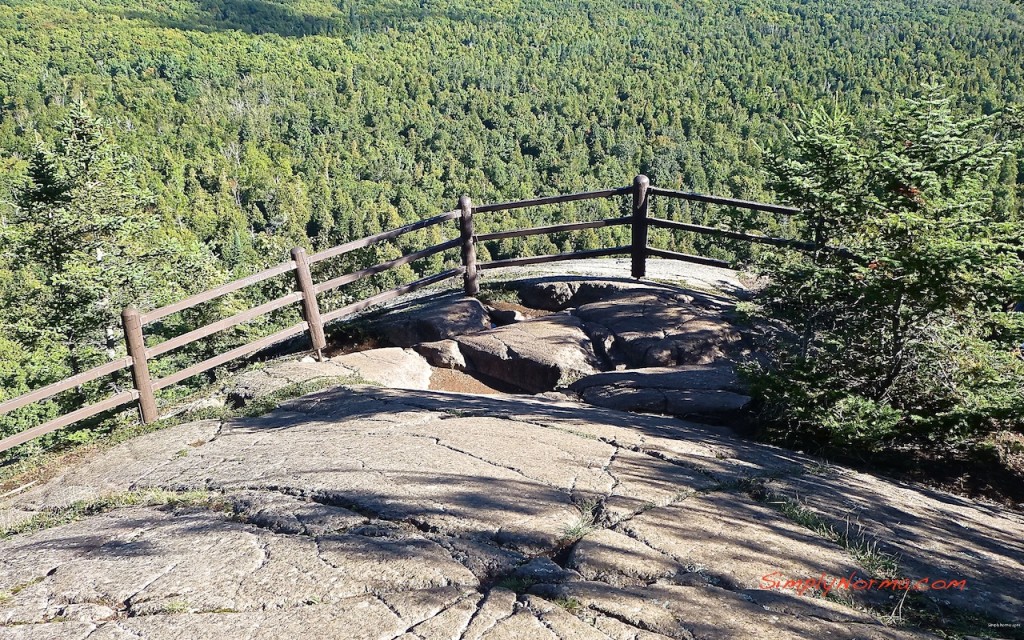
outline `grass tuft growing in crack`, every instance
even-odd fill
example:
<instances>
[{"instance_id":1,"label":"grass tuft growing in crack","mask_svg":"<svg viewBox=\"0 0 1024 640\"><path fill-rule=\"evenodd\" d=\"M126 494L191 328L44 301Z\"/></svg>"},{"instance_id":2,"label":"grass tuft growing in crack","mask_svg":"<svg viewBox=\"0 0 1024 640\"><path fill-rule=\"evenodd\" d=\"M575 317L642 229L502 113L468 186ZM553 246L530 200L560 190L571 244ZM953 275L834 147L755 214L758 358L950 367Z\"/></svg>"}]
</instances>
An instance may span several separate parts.
<instances>
[{"instance_id":1,"label":"grass tuft growing in crack","mask_svg":"<svg viewBox=\"0 0 1024 640\"><path fill-rule=\"evenodd\" d=\"M0 591L0 605L6 604L11 599L22 591L31 586L41 582L45 579L43 576L39 576L32 579L15 585L6 591Z\"/></svg>"},{"instance_id":2,"label":"grass tuft growing in crack","mask_svg":"<svg viewBox=\"0 0 1024 640\"><path fill-rule=\"evenodd\" d=\"M527 593L528 589L539 582L535 579L531 577L508 575L503 577L495 583L494 587L503 588L519 594Z\"/></svg>"},{"instance_id":3,"label":"grass tuft growing in crack","mask_svg":"<svg viewBox=\"0 0 1024 640\"><path fill-rule=\"evenodd\" d=\"M25 521L0 529L0 540L18 535L55 527L77 521L89 516L101 514L119 508L134 506L161 506L171 508L198 507L218 511L231 511L230 507L221 494L204 491L177 492L160 489L143 490L115 493L95 499L78 501L66 507L55 508L40 512Z\"/></svg>"},{"instance_id":4,"label":"grass tuft growing in crack","mask_svg":"<svg viewBox=\"0 0 1024 640\"><path fill-rule=\"evenodd\" d=\"M921 594L907 591L897 607L891 614L880 616L887 625L916 627L928 630L945 640L962 640L966 638L992 638L995 631L999 638L1024 640L1024 629L1014 626L1014 622L956 609L941 610Z\"/></svg>"},{"instance_id":5,"label":"grass tuft growing in crack","mask_svg":"<svg viewBox=\"0 0 1024 640\"><path fill-rule=\"evenodd\" d=\"M571 614L576 615L586 608L585 607L582 602L575 598L571 597L567 598L561 598L554 600L554 604Z\"/></svg>"},{"instance_id":6,"label":"grass tuft growing in crack","mask_svg":"<svg viewBox=\"0 0 1024 640\"><path fill-rule=\"evenodd\" d=\"M192 611L192 607L188 602L180 600L169 600L161 609L161 613L168 614L175 614L188 613Z\"/></svg>"},{"instance_id":7,"label":"grass tuft growing in crack","mask_svg":"<svg viewBox=\"0 0 1024 640\"><path fill-rule=\"evenodd\" d=\"M868 574L876 578L889 579L899 578L900 572L898 557L880 550L877 540L865 536L861 525L856 525L856 531L851 531L851 522L847 519L845 531L838 530L818 514L792 498L769 492L762 502L774 508L793 522L813 531L825 539L838 545L853 556Z\"/></svg>"},{"instance_id":8,"label":"grass tuft growing in crack","mask_svg":"<svg viewBox=\"0 0 1024 640\"><path fill-rule=\"evenodd\" d=\"M854 557L868 574L877 578L898 579L900 570L897 557L879 549L878 541L865 535L862 526L858 524L855 532L851 532L851 522L847 519L845 531L839 531L819 515L792 498L773 494L765 501L792 521L813 531L824 538L840 546Z\"/></svg>"},{"instance_id":9,"label":"grass tuft growing in crack","mask_svg":"<svg viewBox=\"0 0 1024 640\"><path fill-rule=\"evenodd\" d=\"M822 517L793 498L775 493L766 487L762 478L735 482L735 489L744 490L755 500L773 508L792 521L812 531L841 547L853 556L868 574L875 578L895 580L903 579L897 557L880 549L877 540L865 535L862 526L847 520L844 530L838 529ZM947 640L960 640L965 637L988 637L995 626L1006 621L942 606L920 594L906 590L892 611L880 611L872 607L865 607L834 591L828 595L828 599L870 613L887 625L925 629ZM1018 629L999 627L1000 632L1008 637L1024 639L1024 634Z\"/></svg>"},{"instance_id":10,"label":"grass tuft growing in crack","mask_svg":"<svg viewBox=\"0 0 1024 640\"><path fill-rule=\"evenodd\" d=\"M841 471L838 467L826 461L815 462L806 466L804 469L804 473L808 475L831 477L839 475Z\"/></svg>"},{"instance_id":11,"label":"grass tuft growing in crack","mask_svg":"<svg viewBox=\"0 0 1024 640\"><path fill-rule=\"evenodd\" d=\"M277 409L281 403L330 388L338 386L359 384L364 385L381 386L356 375L349 376L332 376L316 378L302 382L290 384L267 395L256 399L243 407L236 409L224 409L227 413L222 419L245 417L258 417Z\"/></svg>"},{"instance_id":12,"label":"grass tuft growing in crack","mask_svg":"<svg viewBox=\"0 0 1024 640\"><path fill-rule=\"evenodd\" d=\"M572 544L578 541L595 529L597 520L601 506L601 501L597 499L588 499L580 501L576 506L580 513L578 518L568 525L563 531L560 540L560 544L564 546Z\"/></svg>"},{"instance_id":13,"label":"grass tuft growing in crack","mask_svg":"<svg viewBox=\"0 0 1024 640\"><path fill-rule=\"evenodd\" d=\"M763 477L751 479L744 479L720 485L716 490L735 491L743 491L756 501L774 509L791 521L814 532L825 539L839 546L856 559L865 571L873 577L883 579L895 579L901 576L898 557L880 549L877 540L866 535L861 525L852 522L848 519L844 530L839 530L816 512L808 508L797 500L770 490L765 484Z\"/></svg>"},{"instance_id":14,"label":"grass tuft growing in crack","mask_svg":"<svg viewBox=\"0 0 1024 640\"><path fill-rule=\"evenodd\" d=\"M448 416L455 418L462 418L486 415L482 412L463 409L445 408L440 408L440 412Z\"/></svg>"}]
</instances>

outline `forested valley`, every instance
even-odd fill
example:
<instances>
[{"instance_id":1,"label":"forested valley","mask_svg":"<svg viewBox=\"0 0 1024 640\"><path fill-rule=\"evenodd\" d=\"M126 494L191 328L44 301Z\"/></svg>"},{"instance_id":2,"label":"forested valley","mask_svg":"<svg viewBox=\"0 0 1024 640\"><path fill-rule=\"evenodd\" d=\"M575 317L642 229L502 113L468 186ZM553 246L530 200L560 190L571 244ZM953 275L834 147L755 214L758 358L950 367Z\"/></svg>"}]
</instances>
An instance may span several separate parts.
<instances>
[{"instance_id":1,"label":"forested valley","mask_svg":"<svg viewBox=\"0 0 1024 640\"><path fill-rule=\"evenodd\" d=\"M295 245L317 250L454 208L461 193L481 203L624 185L643 172L657 185L768 202L777 199L764 167L769 157L790 151L794 123L819 108L849 112L852 128L867 127L901 100L936 84L964 116L1010 114L1024 102L1024 6L1002 0L936 1L704 0L689 3L539 0L476 2L460 0L167 0L0 0L0 390L0 401L63 378L124 351L115 328L123 305L152 308L283 261ZM480 248L483 259L625 244L627 228L489 242ZM572 219L609 217L625 210L626 199L478 217L481 232ZM1024 155L1001 156L986 185L995 219L1017 222L1024 204ZM659 214L674 219L778 233L788 221L674 202ZM158 329L172 336L204 317L222 316L293 283L281 281L165 323ZM433 229L323 268L338 273L441 240ZM251 324L154 365L157 372L268 330L280 317ZM727 258L744 258L748 249L663 233L653 239L663 247ZM11 433L55 414L62 405L52 402L0 417L0 433ZM459 259L452 251L385 277L409 279ZM386 285L383 276L352 287L334 302Z\"/></svg>"}]
</instances>

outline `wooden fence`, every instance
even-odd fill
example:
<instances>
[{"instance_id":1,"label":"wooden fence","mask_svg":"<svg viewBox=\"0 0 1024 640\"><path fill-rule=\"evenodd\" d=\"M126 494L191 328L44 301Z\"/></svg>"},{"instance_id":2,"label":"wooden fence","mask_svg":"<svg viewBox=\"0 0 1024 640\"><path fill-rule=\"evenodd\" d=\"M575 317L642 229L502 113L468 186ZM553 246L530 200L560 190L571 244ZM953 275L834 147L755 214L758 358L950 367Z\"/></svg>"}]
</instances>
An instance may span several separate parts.
<instances>
[{"instance_id":1,"label":"wooden fence","mask_svg":"<svg viewBox=\"0 0 1024 640\"><path fill-rule=\"evenodd\" d=\"M462 275L465 294L472 297L479 293L478 272L504 267L625 254L631 255L631 276L645 278L647 257L660 257L728 268L726 261L648 247L648 227L664 228L804 250L816 249L811 243L750 234L650 217L651 198L659 196L765 212L791 214L799 211L787 207L652 187L646 175L636 176L632 186L495 204L474 206L468 196L462 197L456 210L308 255L302 247L293 249L290 260L260 272L146 313L128 307L122 314L127 356L23 395L0 403L0 415L35 403L130 367L134 388L0 440L0 452L104 412L137 402L143 424L159 418L155 392L241 357L250 355L283 341L305 333L318 359L326 345L324 325L417 289ZM295 274L294 292L149 347L145 344L145 327L162 318L289 272ZM300 304L302 322L157 379L151 379L149 363L152 359L292 304ZM585 200L632 196L631 216L481 234L474 234L473 215ZM631 225L631 245L560 254L476 262L476 242L613 226ZM310 265L457 218L459 238L317 284L313 282ZM457 247L461 248L461 265L321 314L317 296L361 279Z\"/></svg>"}]
</instances>

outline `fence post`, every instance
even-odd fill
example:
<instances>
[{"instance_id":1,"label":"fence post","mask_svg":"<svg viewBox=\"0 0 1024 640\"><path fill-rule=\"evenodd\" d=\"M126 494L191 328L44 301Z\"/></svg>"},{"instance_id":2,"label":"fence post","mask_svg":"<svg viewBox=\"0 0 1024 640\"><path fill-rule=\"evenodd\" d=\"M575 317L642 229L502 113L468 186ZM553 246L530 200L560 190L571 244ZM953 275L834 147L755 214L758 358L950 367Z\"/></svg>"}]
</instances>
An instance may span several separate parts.
<instances>
[{"instance_id":1,"label":"fence post","mask_svg":"<svg viewBox=\"0 0 1024 640\"><path fill-rule=\"evenodd\" d=\"M292 248L291 255L296 264L296 277L298 288L302 295L302 314L308 325L312 348L316 355L317 360L322 360L322 352L326 345L326 341L319 309L316 292L312 280L307 255L305 249L301 247Z\"/></svg>"},{"instance_id":2,"label":"fence post","mask_svg":"<svg viewBox=\"0 0 1024 640\"><path fill-rule=\"evenodd\" d=\"M141 319L138 310L133 307L128 307L122 311L123 326L128 354L132 360L132 375L135 389L139 392L139 408L143 424L148 424L158 419L158 413L151 381L149 371Z\"/></svg>"},{"instance_id":3,"label":"fence post","mask_svg":"<svg viewBox=\"0 0 1024 640\"><path fill-rule=\"evenodd\" d=\"M637 175L633 183L633 202L632 206L631 241L632 276L637 279L645 277L648 235L649 193L650 180L646 175Z\"/></svg>"},{"instance_id":4,"label":"fence post","mask_svg":"<svg viewBox=\"0 0 1024 640\"><path fill-rule=\"evenodd\" d=\"M464 291L467 296L476 296L479 292L473 220L472 202L468 195L463 195L458 202L461 210L461 215L459 219L460 235L462 243L462 260L465 268L464 279Z\"/></svg>"}]
</instances>

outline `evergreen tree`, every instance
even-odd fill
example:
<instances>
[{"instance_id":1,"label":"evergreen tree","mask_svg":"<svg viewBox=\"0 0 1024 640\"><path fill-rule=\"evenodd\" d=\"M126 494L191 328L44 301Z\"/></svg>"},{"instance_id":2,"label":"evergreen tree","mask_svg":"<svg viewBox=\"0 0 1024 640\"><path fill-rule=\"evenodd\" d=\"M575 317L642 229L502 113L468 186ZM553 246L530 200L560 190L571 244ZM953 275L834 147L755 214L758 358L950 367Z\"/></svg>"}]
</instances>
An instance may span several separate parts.
<instances>
[{"instance_id":1,"label":"evergreen tree","mask_svg":"<svg viewBox=\"0 0 1024 640\"><path fill-rule=\"evenodd\" d=\"M802 209L796 224L821 249L809 254L767 252L760 266L770 281L763 298L765 311L789 330L775 347L773 363L760 376L761 392L778 431L788 436L818 438L839 446L854 444L876 447L927 439L952 442L993 429L1024 426L1024 365L1016 349L1024 335L1018 315L1004 313L1008 303L1024 296L1024 262L1018 250L1023 232L1019 224L993 219L990 183L1010 148L996 136L997 123L993 117L957 118L947 100L933 91L909 102L865 137L858 135L845 115L818 112L797 132L792 158L774 161L775 188L786 200ZM846 252L827 250L825 246L845 248Z\"/></svg>"},{"instance_id":2,"label":"evergreen tree","mask_svg":"<svg viewBox=\"0 0 1024 640\"><path fill-rule=\"evenodd\" d=\"M77 373L107 356L111 358L120 342L119 319L123 307L131 305L145 306L161 285L158 273L167 256L156 236L157 222L147 207L149 200L137 184L133 169L117 149L103 123L81 105L74 106L55 147L39 143L29 165L29 182L18 195L14 216L16 253L25 260L19 269L28 281L39 282L38 296L33 303L37 308L38 330L67 348L71 373ZM29 341L39 343L44 336L34 335Z\"/></svg>"}]
</instances>

